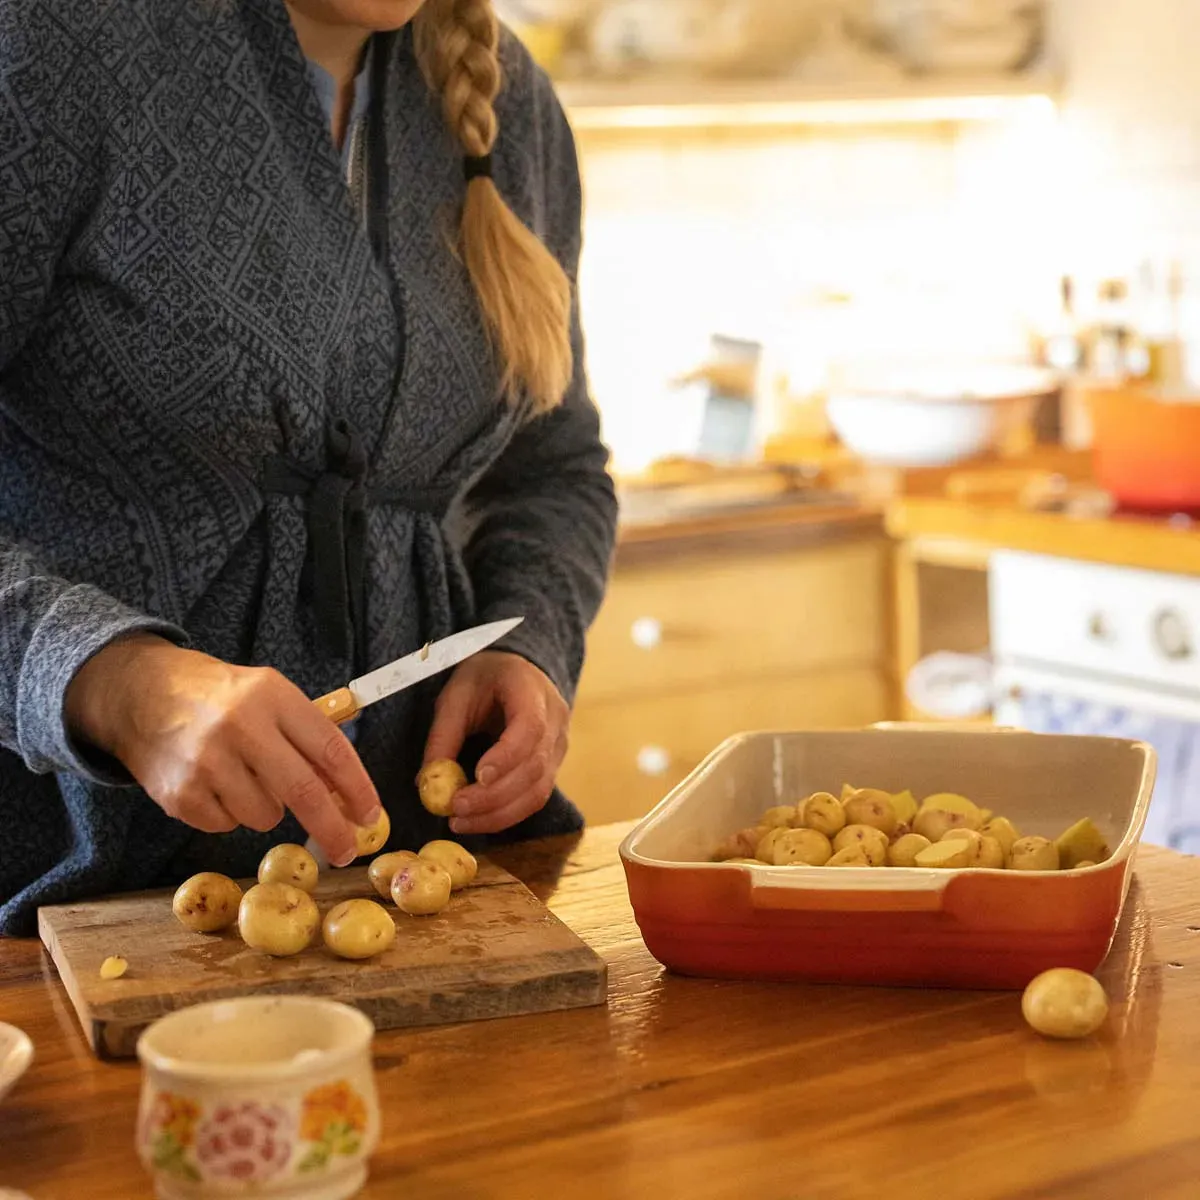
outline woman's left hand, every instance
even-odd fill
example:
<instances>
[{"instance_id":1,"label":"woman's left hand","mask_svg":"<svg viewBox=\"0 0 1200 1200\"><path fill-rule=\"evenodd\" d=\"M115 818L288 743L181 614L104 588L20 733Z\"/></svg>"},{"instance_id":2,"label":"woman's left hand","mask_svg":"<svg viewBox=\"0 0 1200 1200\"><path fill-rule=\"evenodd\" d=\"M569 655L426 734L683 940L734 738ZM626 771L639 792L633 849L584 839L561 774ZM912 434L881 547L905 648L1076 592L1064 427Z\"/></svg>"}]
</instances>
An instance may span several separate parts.
<instances>
[{"instance_id":1,"label":"woman's left hand","mask_svg":"<svg viewBox=\"0 0 1200 1200\"><path fill-rule=\"evenodd\" d=\"M472 657L457 668L439 696L425 754L425 762L457 758L467 737L473 733L498 733L498 740L479 760L475 782L462 789L455 798L451 830L458 834L487 834L510 828L542 808L552 793L557 773L566 752L570 708L545 673L521 656L499 651L485 651Z\"/></svg>"}]
</instances>

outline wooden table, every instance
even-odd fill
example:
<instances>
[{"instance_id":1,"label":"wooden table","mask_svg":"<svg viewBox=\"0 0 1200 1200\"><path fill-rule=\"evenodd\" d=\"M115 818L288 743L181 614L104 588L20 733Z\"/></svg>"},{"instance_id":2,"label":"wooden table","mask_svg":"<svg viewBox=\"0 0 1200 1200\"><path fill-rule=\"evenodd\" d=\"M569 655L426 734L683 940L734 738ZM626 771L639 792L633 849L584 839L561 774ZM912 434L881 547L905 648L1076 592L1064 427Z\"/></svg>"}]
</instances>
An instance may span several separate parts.
<instances>
[{"instance_id":1,"label":"wooden table","mask_svg":"<svg viewBox=\"0 0 1200 1200\"><path fill-rule=\"evenodd\" d=\"M1200 862L1154 848L1144 850L1118 942L1100 975L1114 1003L1110 1029L1089 1044L1046 1043L1022 1026L1017 995L721 983L667 976L645 951L632 920L616 851L623 826L592 830L578 842L543 843L499 856L610 962L610 1001L606 1008L378 1037L376 1050L386 1132L363 1200L471 1200L752 1198L756 1200L1127 1200L1196 1200L1200 1183ZM143 1200L151 1193L131 1150L139 1077L136 1065L99 1065L88 1051L52 969L36 943L0 942L0 1017L24 1027L38 1046L36 1064L0 1108L0 1186L23 1188L37 1200Z\"/></svg>"}]
</instances>

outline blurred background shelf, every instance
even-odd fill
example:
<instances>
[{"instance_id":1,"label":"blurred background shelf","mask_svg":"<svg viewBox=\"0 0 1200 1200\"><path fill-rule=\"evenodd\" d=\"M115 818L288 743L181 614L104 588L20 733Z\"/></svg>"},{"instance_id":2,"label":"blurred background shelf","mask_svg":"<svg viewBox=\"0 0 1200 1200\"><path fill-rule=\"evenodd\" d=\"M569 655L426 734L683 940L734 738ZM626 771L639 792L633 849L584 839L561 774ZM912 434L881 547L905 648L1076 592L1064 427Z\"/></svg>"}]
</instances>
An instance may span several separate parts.
<instances>
[{"instance_id":1,"label":"blurred background shelf","mask_svg":"<svg viewBox=\"0 0 1200 1200\"><path fill-rule=\"evenodd\" d=\"M1026 112L1053 111L1059 91L1059 80L1052 75L1039 73L1003 77L914 80L902 83L831 86L785 81L660 81L560 82L556 88L575 128L584 130L780 127L959 123L1007 120Z\"/></svg>"}]
</instances>

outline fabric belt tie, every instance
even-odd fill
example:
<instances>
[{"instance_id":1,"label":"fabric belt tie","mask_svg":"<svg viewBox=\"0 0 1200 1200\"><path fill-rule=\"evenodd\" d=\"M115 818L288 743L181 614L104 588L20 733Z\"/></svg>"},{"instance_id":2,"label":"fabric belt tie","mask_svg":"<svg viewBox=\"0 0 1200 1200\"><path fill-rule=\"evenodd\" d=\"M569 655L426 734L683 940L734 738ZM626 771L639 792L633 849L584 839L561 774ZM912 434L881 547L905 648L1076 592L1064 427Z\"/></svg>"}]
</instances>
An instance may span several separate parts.
<instances>
[{"instance_id":1,"label":"fabric belt tie","mask_svg":"<svg viewBox=\"0 0 1200 1200\"><path fill-rule=\"evenodd\" d=\"M263 488L266 493L305 499L308 537L308 559L312 575L312 593L318 629L329 653L359 664L366 642L366 509L374 505L396 505L436 520L442 515L429 499L398 488L380 488L367 486L368 456L360 436L341 418L330 425L326 467L323 471L283 456L272 457L265 465Z\"/></svg>"}]
</instances>

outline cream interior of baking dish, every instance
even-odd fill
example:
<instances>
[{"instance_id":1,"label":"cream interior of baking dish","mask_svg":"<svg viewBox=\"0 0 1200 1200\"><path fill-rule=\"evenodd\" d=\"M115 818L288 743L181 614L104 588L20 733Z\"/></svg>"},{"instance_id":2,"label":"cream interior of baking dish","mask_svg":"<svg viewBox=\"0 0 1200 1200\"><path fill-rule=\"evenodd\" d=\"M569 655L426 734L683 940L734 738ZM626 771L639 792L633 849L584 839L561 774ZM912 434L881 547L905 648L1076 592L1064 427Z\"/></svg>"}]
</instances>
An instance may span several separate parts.
<instances>
[{"instance_id":1,"label":"cream interior of baking dish","mask_svg":"<svg viewBox=\"0 0 1200 1200\"><path fill-rule=\"evenodd\" d=\"M934 792L955 792L1014 821L1023 834L1055 837L1080 818L1090 817L1108 837L1114 863L1129 856L1140 836L1154 786L1154 750L1144 743L1107 738L1046 735L1007 731L944 731L892 728L842 732L745 733L729 740L676 789L632 833L621 850L628 858L657 865L707 863L720 840L754 821L769 806L795 802L820 789L839 795L843 783L898 792L909 788L918 801ZM848 869L828 872L751 868L812 886L906 888L943 884L953 872Z\"/></svg>"}]
</instances>

